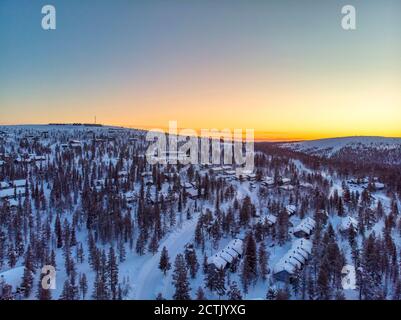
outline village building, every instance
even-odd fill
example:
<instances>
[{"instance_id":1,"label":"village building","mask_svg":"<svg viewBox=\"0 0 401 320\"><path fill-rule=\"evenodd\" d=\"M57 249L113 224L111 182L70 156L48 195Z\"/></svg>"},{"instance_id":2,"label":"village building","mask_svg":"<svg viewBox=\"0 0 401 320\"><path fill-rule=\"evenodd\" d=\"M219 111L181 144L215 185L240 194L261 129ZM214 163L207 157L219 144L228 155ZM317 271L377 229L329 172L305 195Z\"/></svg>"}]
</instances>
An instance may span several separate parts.
<instances>
[{"instance_id":1,"label":"village building","mask_svg":"<svg viewBox=\"0 0 401 320\"><path fill-rule=\"evenodd\" d=\"M68 144L70 148L72 148L77 149L82 147L82 145L81 141L77 140L70 140Z\"/></svg>"},{"instance_id":2,"label":"village building","mask_svg":"<svg viewBox=\"0 0 401 320\"><path fill-rule=\"evenodd\" d=\"M261 185L268 188L271 188L275 186L274 178L270 177L266 177L261 181Z\"/></svg>"},{"instance_id":3,"label":"village building","mask_svg":"<svg viewBox=\"0 0 401 320\"><path fill-rule=\"evenodd\" d=\"M292 244L291 248L276 264L273 269L273 275L275 280L280 281L286 282L290 282L299 270L301 270L307 261L312 251L312 241L305 239L296 239Z\"/></svg>"},{"instance_id":4,"label":"village building","mask_svg":"<svg viewBox=\"0 0 401 320\"><path fill-rule=\"evenodd\" d=\"M282 185L289 185L291 181L291 179L287 178L282 178L281 181Z\"/></svg>"},{"instance_id":5,"label":"village building","mask_svg":"<svg viewBox=\"0 0 401 320\"><path fill-rule=\"evenodd\" d=\"M293 235L299 238L309 238L315 228L316 223L315 220L309 217L305 218L304 218L297 226L293 228Z\"/></svg>"},{"instance_id":6,"label":"village building","mask_svg":"<svg viewBox=\"0 0 401 320\"><path fill-rule=\"evenodd\" d=\"M290 191L294 190L295 187L292 185L283 185L279 187L280 189L286 191Z\"/></svg>"},{"instance_id":7,"label":"village building","mask_svg":"<svg viewBox=\"0 0 401 320\"><path fill-rule=\"evenodd\" d=\"M311 183L305 182L300 182L299 186L302 188L307 189L313 189L314 187Z\"/></svg>"},{"instance_id":8,"label":"village building","mask_svg":"<svg viewBox=\"0 0 401 320\"><path fill-rule=\"evenodd\" d=\"M240 259L242 255L243 251L243 241L240 239L234 239L223 249L218 252L214 255L208 258L208 261L207 259L209 265L213 265L218 269L222 269L229 268L235 259Z\"/></svg>"},{"instance_id":9,"label":"village building","mask_svg":"<svg viewBox=\"0 0 401 320\"><path fill-rule=\"evenodd\" d=\"M296 212L296 206L294 205L287 205L285 208L285 209L289 216L291 216L295 214Z\"/></svg>"},{"instance_id":10,"label":"village building","mask_svg":"<svg viewBox=\"0 0 401 320\"><path fill-rule=\"evenodd\" d=\"M21 187L19 188L12 188L0 190L0 199L11 199L15 197L16 196L18 197L19 195L24 196L25 196L25 187L21 188Z\"/></svg>"}]
</instances>

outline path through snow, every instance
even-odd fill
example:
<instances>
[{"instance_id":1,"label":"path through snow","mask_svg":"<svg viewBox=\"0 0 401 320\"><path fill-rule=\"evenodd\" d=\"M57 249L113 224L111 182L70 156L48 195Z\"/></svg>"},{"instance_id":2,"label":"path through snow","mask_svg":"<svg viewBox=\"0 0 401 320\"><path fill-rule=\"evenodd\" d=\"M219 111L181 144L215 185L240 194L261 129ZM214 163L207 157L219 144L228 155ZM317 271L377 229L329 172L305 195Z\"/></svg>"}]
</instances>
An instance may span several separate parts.
<instances>
[{"instance_id":1,"label":"path through snow","mask_svg":"<svg viewBox=\"0 0 401 320\"><path fill-rule=\"evenodd\" d=\"M169 297L169 293L168 290L172 291L171 278L171 271L174 267L174 261L177 254L183 253L185 244L192 241L198 218L198 214L194 214L191 220L186 220L183 224L181 228L178 228L169 234L165 240L160 244L158 253L152 256L146 261L143 264L139 270L139 273L135 276L132 299L154 299L160 291L164 297ZM165 245L167 249L172 267L171 269L165 277L159 268L160 252Z\"/></svg>"}]
</instances>

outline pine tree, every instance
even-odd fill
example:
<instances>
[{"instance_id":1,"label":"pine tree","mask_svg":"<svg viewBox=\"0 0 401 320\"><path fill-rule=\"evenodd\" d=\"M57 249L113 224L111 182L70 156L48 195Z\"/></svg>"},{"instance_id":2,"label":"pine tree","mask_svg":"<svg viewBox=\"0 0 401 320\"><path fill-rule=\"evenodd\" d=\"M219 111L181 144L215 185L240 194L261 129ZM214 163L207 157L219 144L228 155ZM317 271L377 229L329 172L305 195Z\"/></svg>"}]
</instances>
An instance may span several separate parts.
<instances>
[{"instance_id":1,"label":"pine tree","mask_svg":"<svg viewBox=\"0 0 401 320\"><path fill-rule=\"evenodd\" d=\"M156 297L156 300L159 301L166 300L163 296L161 292L159 292Z\"/></svg>"},{"instance_id":2,"label":"pine tree","mask_svg":"<svg viewBox=\"0 0 401 320\"><path fill-rule=\"evenodd\" d=\"M43 278L45 275L46 274L41 274L38 284L38 290L36 296L38 300L50 300L52 299L51 292L49 289L43 288L42 283Z\"/></svg>"},{"instance_id":3,"label":"pine tree","mask_svg":"<svg viewBox=\"0 0 401 320\"><path fill-rule=\"evenodd\" d=\"M88 287L86 275L85 273L84 273L80 275L79 283L80 291L82 295L82 299L85 300L85 297L87 293Z\"/></svg>"},{"instance_id":4,"label":"pine tree","mask_svg":"<svg viewBox=\"0 0 401 320\"><path fill-rule=\"evenodd\" d=\"M210 291L215 292L220 296L224 295L226 291L225 284L225 273L223 269L220 269L216 268L213 264L208 266L207 271L205 275L205 285Z\"/></svg>"},{"instance_id":5,"label":"pine tree","mask_svg":"<svg viewBox=\"0 0 401 320\"><path fill-rule=\"evenodd\" d=\"M330 291L328 275L327 267L326 265L322 265L320 269L317 281L317 291L318 299L322 300L326 300L330 299Z\"/></svg>"},{"instance_id":6,"label":"pine tree","mask_svg":"<svg viewBox=\"0 0 401 320\"><path fill-rule=\"evenodd\" d=\"M32 247L28 246L24 264L24 273L23 275L21 287L22 287L24 291L24 295L27 299L30 295L32 290L33 284L33 275L35 271L33 264L33 258L31 248Z\"/></svg>"},{"instance_id":7,"label":"pine tree","mask_svg":"<svg viewBox=\"0 0 401 320\"><path fill-rule=\"evenodd\" d=\"M109 252L107 267L107 273L109 281L109 286L111 294L111 298L112 300L116 300L117 299L118 279L118 267L115 254L113 247L110 247Z\"/></svg>"},{"instance_id":8,"label":"pine tree","mask_svg":"<svg viewBox=\"0 0 401 320\"><path fill-rule=\"evenodd\" d=\"M125 244L121 239L118 243L118 247L119 259L120 263L124 262L126 258L126 253Z\"/></svg>"},{"instance_id":9,"label":"pine tree","mask_svg":"<svg viewBox=\"0 0 401 320\"><path fill-rule=\"evenodd\" d=\"M191 277L193 280L196 276L197 272L199 268L199 264L197 260L197 257L196 252L193 248L193 246L187 246L185 250L185 259L190 272Z\"/></svg>"},{"instance_id":10,"label":"pine tree","mask_svg":"<svg viewBox=\"0 0 401 320\"><path fill-rule=\"evenodd\" d=\"M251 232L247 234L245 241L245 248L243 265L242 274L242 281L245 293L248 293L248 288L251 283L256 281L258 275L257 264L258 264L257 257L256 243L252 233Z\"/></svg>"},{"instance_id":11,"label":"pine tree","mask_svg":"<svg viewBox=\"0 0 401 320\"><path fill-rule=\"evenodd\" d=\"M196 300L207 300L206 295L205 297L204 289L203 291L202 287L198 287L198 289L196 293Z\"/></svg>"},{"instance_id":12,"label":"pine tree","mask_svg":"<svg viewBox=\"0 0 401 320\"><path fill-rule=\"evenodd\" d=\"M71 294L70 281L69 279L64 280L63 289L59 299L62 300L72 300Z\"/></svg>"},{"instance_id":13,"label":"pine tree","mask_svg":"<svg viewBox=\"0 0 401 320\"><path fill-rule=\"evenodd\" d=\"M259 267L261 277L263 281L266 280L268 272L268 253L266 252L266 248L264 242L262 242L259 247L258 255Z\"/></svg>"},{"instance_id":14,"label":"pine tree","mask_svg":"<svg viewBox=\"0 0 401 320\"><path fill-rule=\"evenodd\" d=\"M283 245L288 239L288 229L289 219L287 211L284 209L279 212L279 213L276 225L277 227L277 231L278 241L280 245Z\"/></svg>"},{"instance_id":15,"label":"pine tree","mask_svg":"<svg viewBox=\"0 0 401 320\"><path fill-rule=\"evenodd\" d=\"M272 289L274 288L269 288L266 294L266 299L269 300L276 300L277 294L276 290Z\"/></svg>"},{"instance_id":16,"label":"pine tree","mask_svg":"<svg viewBox=\"0 0 401 320\"><path fill-rule=\"evenodd\" d=\"M174 267L173 280L173 284L175 288L175 292L173 296L173 299L178 300L190 300L190 289L189 282L187 276L187 272L184 258L182 254L178 254L175 260Z\"/></svg>"},{"instance_id":17,"label":"pine tree","mask_svg":"<svg viewBox=\"0 0 401 320\"><path fill-rule=\"evenodd\" d=\"M277 292L276 296L276 300L289 300L290 298L290 292L289 294L288 290L279 289Z\"/></svg>"},{"instance_id":18,"label":"pine tree","mask_svg":"<svg viewBox=\"0 0 401 320\"><path fill-rule=\"evenodd\" d=\"M153 255L157 253L159 245L158 241L158 237L156 232L154 232L154 233L149 244L149 250Z\"/></svg>"},{"instance_id":19,"label":"pine tree","mask_svg":"<svg viewBox=\"0 0 401 320\"><path fill-rule=\"evenodd\" d=\"M169 261L169 258L167 248L164 246L161 253L159 265L159 269L166 275L167 271L171 269L171 265Z\"/></svg>"},{"instance_id":20,"label":"pine tree","mask_svg":"<svg viewBox=\"0 0 401 320\"><path fill-rule=\"evenodd\" d=\"M229 301L230 300L242 300L242 295L240 290L238 287L237 283L234 281L233 281L230 286L228 293L227 293Z\"/></svg>"},{"instance_id":21,"label":"pine tree","mask_svg":"<svg viewBox=\"0 0 401 320\"><path fill-rule=\"evenodd\" d=\"M57 240L57 248L61 248L63 246L62 235L61 224L60 220L60 216L57 213L55 224L55 232Z\"/></svg>"}]
</instances>

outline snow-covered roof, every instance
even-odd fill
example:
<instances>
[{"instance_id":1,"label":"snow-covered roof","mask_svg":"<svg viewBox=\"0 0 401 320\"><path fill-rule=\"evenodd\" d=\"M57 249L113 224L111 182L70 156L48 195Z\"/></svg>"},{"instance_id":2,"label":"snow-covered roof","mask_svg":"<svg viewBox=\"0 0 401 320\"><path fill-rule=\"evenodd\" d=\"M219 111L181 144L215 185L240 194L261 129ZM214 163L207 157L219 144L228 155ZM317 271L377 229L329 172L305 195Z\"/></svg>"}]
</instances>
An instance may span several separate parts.
<instances>
[{"instance_id":1,"label":"snow-covered roof","mask_svg":"<svg viewBox=\"0 0 401 320\"><path fill-rule=\"evenodd\" d=\"M242 254L243 250L243 241L240 239L234 239L226 246L230 248L231 248L237 252L238 254Z\"/></svg>"},{"instance_id":2,"label":"snow-covered roof","mask_svg":"<svg viewBox=\"0 0 401 320\"><path fill-rule=\"evenodd\" d=\"M276 264L273 269L273 273L275 274L283 271L287 271L289 274L293 274L296 271L298 263L290 254L286 253Z\"/></svg>"},{"instance_id":3,"label":"snow-covered roof","mask_svg":"<svg viewBox=\"0 0 401 320\"><path fill-rule=\"evenodd\" d=\"M192 183L188 182L184 182L186 183L182 183L181 186L186 189L188 189L193 188L193 187Z\"/></svg>"},{"instance_id":4,"label":"snow-covered roof","mask_svg":"<svg viewBox=\"0 0 401 320\"><path fill-rule=\"evenodd\" d=\"M220 269L225 268L226 264L227 266L227 261L226 261L221 257L219 255L215 254L214 256L208 258L208 264L213 264L218 268Z\"/></svg>"},{"instance_id":5,"label":"snow-covered roof","mask_svg":"<svg viewBox=\"0 0 401 320\"><path fill-rule=\"evenodd\" d=\"M267 222L270 226L275 224L277 220L277 217L272 214L268 214L264 217L264 221L268 221Z\"/></svg>"},{"instance_id":6,"label":"snow-covered roof","mask_svg":"<svg viewBox=\"0 0 401 320\"><path fill-rule=\"evenodd\" d=\"M375 182L374 185L375 189L384 189L385 185L384 184L379 182Z\"/></svg>"},{"instance_id":7,"label":"snow-covered roof","mask_svg":"<svg viewBox=\"0 0 401 320\"><path fill-rule=\"evenodd\" d=\"M289 215L293 215L296 211L296 206L294 205L287 205L285 208L287 212Z\"/></svg>"},{"instance_id":8,"label":"snow-covered roof","mask_svg":"<svg viewBox=\"0 0 401 320\"><path fill-rule=\"evenodd\" d=\"M313 185L311 183L305 182L301 182L300 185L301 187L306 188L313 188Z\"/></svg>"},{"instance_id":9,"label":"snow-covered roof","mask_svg":"<svg viewBox=\"0 0 401 320\"><path fill-rule=\"evenodd\" d=\"M358 221L352 217L350 216L346 216L348 217L344 217L341 221L340 228L341 231L345 231L351 228L357 229L358 227Z\"/></svg>"},{"instance_id":10,"label":"snow-covered roof","mask_svg":"<svg viewBox=\"0 0 401 320\"><path fill-rule=\"evenodd\" d=\"M301 238L295 240L292 245L292 248L297 249L303 250L304 251L309 254L311 254L313 245L311 241L306 239Z\"/></svg>"},{"instance_id":11,"label":"snow-covered roof","mask_svg":"<svg viewBox=\"0 0 401 320\"><path fill-rule=\"evenodd\" d=\"M261 183L261 184L268 185L273 185L274 183L274 178L270 177L265 177Z\"/></svg>"},{"instance_id":12,"label":"snow-covered roof","mask_svg":"<svg viewBox=\"0 0 401 320\"><path fill-rule=\"evenodd\" d=\"M310 254L312 250L312 242L308 240L304 239L296 239L292 244L291 248L276 264L273 269L274 274L284 271L288 272L289 274L293 274L297 269L301 268Z\"/></svg>"},{"instance_id":13,"label":"snow-covered roof","mask_svg":"<svg viewBox=\"0 0 401 320\"><path fill-rule=\"evenodd\" d=\"M231 176L236 175L236 171L234 170L225 170L225 173L228 175L233 175Z\"/></svg>"},{"instance_id":14,"label":"snow-covered roof","mask_svg":"<svg viewBox=\"0 0 401 320\"><path fill-rule=\"evenodd\" d=\"M292 191L294 188L294 186L290 185L282 185L284 186L280 186L280 189L287 191Z\"/></svg>"},{"instance_id":15,"label":"snow-covered roof","mask_svg":"<svg viewBox=\"0 0 401 320\"><path fill-rule=\"evenodd\" d=\"M12 186L17 187L25 187L26 183L26 180L25 179L21 179L19 180L15 180L11 182Z\"/></svg>"},{"instance_id":16,"label":"snow-covered roof","mask_svg":"<svg viewBox=\"0 0 401 320\"><path fill-rule=\"evenodd\" d=\"M124 177L128 176L128 172L124 170L122 170L118 172L118 176L120 177Z\"/></svg>"},{"instance_id":17,"label":"snow-covered roof","mask_svg":"<svg viewBox=\"0 0 401 320\"><path fill-rule=\"evenodd\" d=\"M295 228L294 226L293 233L294 233L302 231L309 235L310 234L311 234L314 228L316 223L315 220L309 217L302 219L301 221Z\"/></svg>"},{"instance_id":18,"label":"snow-covered roof","mask_svg":"<svg viewBox=\"0 0 401 320\"><path fill-rule=\"evenodd\" d=\"M234 259L235 258L242 254L242 247L243 243L242 240L238 239L234 239L223 249L221 250L211 257L208 258L208 264L213 264L218 268L223 268L225 267L227 263L231 263Z\"/></svg>"},{"instance_id":19,"label":"snow-covered roof","mask_svg":"<svg viewBox=\"0 0 401 320\"><path fill-rule=\"evenodd\" d=\"M231 263L234 259L237 256L234 256L234 257L230 254L224 249L223 250L219 252L219 256L229 263ZM232 249L231 252L232 253L233 253Z\"/></svg>"},{"instance_id":20,"label":"snow-covered roof","mask_svg":"<svg viewBox=\"0 0 401 320\"><path fill-rule=\"evenodd\" d=\"M9 198L8 203L10 207L18 207L19 203L18 200L12 199L10 199Z\"/></svg>"},{"instance_id":21,"label":"snow-covered roof","mask_svg":"<svg viewBox=\"0 0 401 320\"><path fill-rule=\"evenodd\" d=\"M10 184L8 182L2 181L0 183L0 189L3 189L11 187L10 186Z\"/></svg>"},{"instance_id":22,"label":"snow-covered roof","mask_svg":"<svg viewBox=\"0 0 401 320\"><path fill-rule=\"evenodd\" d=\"M150 171L144 171L146 172L142 172L141 175L143 177L152 176L152 172Z\"/></svg>"},{"instance_id":23,"label":"snow-covered roof","mask_svg":"<svg viewBox=\"0 0 401 320\"><path fill-rule=\"evenodd\" d=\"M13 188L8 188L10 189L6 189L0 190L0 198L5 199L3 198L7 198L14 197L14 193L15 189ZM24 195L25 193L25 188L17 188L16 191L17 197L20 194Z\"/></svg>"},{"instance_id":24,"label":"snow-covered roof","mask_svg":"<svg viewBox=\"0 0 401 320\"><path fill-rule=\"evenodd\" d=\"M282 178L281 180L283 184L286 184L291 182L291 179L287 178Z\"/></svg>"},{"instance_id":25,"label":"snow-covered roof","mask_svg":"<svg viewBox=\"0 0 401 320\"><path fill-rule=\"evenodd\" d=\"M192 197L194 197L198 196L198 190L193 187L190 188L185 190L186 193Z\"/></svg>"}]
</instances>

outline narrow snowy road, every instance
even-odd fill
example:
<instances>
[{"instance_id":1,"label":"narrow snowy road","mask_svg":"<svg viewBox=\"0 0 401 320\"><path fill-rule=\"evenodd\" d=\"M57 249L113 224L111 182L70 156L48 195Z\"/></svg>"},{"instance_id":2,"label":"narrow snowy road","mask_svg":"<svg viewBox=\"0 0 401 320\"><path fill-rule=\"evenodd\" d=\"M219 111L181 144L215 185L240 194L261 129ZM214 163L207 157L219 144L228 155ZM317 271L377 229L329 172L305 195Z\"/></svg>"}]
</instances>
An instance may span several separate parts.
<instances>
[{"instance_id":1,"label":"narrow snowy road","mask_svg":"<svg viewBox=\"0 0 401 320\"><path fill-rule=\"evenodd\" d=\"M151 255L147 261L146 260L140 269L138 275L135 276L132 299L154 299L160 291L164 295L162 296L169 298L167 290L172 290L171 281L171 269L165 277L157 266L159 266L160 252L165 245L168 251L172 268L174 268L174 261L177 254L183 253L185 244L193 240L195 230L198 218L198 214L194 214L191 220L185 221L182 226L171 233L160 243L159 252L152 256Z\"/></svg>"}]
</instances>

